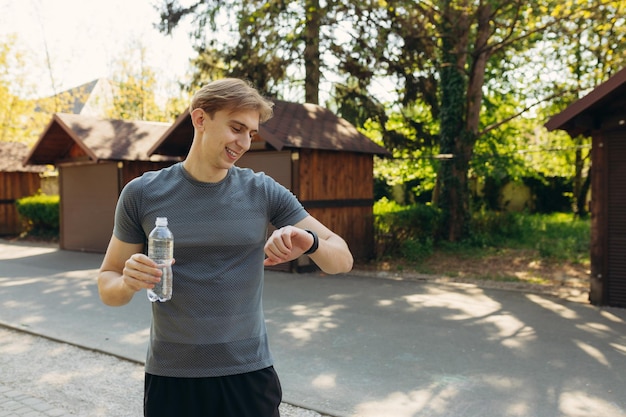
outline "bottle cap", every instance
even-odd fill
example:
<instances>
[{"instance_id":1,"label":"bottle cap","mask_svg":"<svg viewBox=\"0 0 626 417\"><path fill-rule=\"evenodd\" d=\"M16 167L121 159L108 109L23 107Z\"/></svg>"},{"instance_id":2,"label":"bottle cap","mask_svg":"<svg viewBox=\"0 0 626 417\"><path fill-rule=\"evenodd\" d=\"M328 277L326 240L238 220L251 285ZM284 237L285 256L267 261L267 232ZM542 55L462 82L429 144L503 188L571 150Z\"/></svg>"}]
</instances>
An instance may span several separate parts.
<instances>
[{"instance_id":1,"label":"bottle cap","mask_svg":"<svg viewBox=\"0 0 626 417\"><path fill-rule=\"evenodd\" d=\"M157 217L155 223L156 226L167 226L168 224L168 222L167 217Z\"/></svg>"}]
</instances>

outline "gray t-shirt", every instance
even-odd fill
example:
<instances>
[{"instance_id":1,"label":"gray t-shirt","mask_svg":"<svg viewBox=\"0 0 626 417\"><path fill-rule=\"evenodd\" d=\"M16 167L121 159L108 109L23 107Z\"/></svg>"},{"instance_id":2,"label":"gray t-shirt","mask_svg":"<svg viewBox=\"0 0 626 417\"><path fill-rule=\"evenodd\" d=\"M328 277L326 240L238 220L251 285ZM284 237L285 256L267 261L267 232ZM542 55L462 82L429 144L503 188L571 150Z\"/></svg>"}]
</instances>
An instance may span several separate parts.
<instances>
[{"instance_id":1,"label":"gray t-shirt","mask_svg":"<svg viewBox=\"0 0 626 417\"><path fill-rule=\"evenodd\" d=\"M145 243L157 217L168 217L168 226L174 235L173 296L169 302L152 304L153 316L145 372L157 375L177 377L210 377L238 374L258 370L274 364L269 350L262 305L264 245L269 223L279 228L303 220L308 214L291 192L267 175L232 166L224 180L217 183L205 183L194 180L184 169L181 162L168 168L143 174L124 187L116 208L114 235L120 240L130 243Z\"/></svg>"}]
</instances>

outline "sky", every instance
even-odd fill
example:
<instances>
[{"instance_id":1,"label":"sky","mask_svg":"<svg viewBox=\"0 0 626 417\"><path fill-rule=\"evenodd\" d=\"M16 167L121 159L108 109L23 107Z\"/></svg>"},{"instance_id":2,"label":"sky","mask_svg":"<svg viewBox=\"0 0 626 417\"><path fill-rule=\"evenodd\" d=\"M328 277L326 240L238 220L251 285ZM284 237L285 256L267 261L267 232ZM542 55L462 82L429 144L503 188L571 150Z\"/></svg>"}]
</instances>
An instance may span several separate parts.
<instances>
[{"instance_id":1,"label":"sky","mask_svg":"<svg viewBox=\"0 0 626 417\"><path fill-rule=\"evenodd\" d=\"M9 34L16 34L18 45L32 55L33 65L27 72L30 80L38 84L38 97L52 94L52 83L46 62L46 49L49 53L54 82L59 92L99 78L111 76L114 61L120 59L133 43L143 45L147 48L148 63L162 80L173 81L181 80L188 71L189 61L194 55L188 36L188 27L177 28L172 37L161 34L152 26L159 21L158 12L151 6L156 0L0 0L0 42Z\"/></svg>"},{"instance_id":2,"label":"sky","mask_svg":"<svg viewBox=\"0 0 626 417\"><path fill-rule=\"evenodd\" d=\"M114 62L123 58L134 43L146 46L148 64L156 73L158 86L156 92L158 97L165 98L170 95L171 86L188 79L189 62L195 55L189 38L190 24L184 21L171 36L162 35L153 26L160 21L153 4L161 4L165 0L0 0L0 42L4 41L7 35L13 34L17 36L17 47L29 53L31 65L25 70L29 83L37 86L35 92L27 94L29 98L46 97L100 78L110 78L116 72ZM323 102L329 97L334 79L331 73L330 79L324 80L320 86L320 98ZM394 90L393 86L381 81L373 87L379 96L387 100L390 92ZM287 89L282 92L283 98L298 101L303 99L301 92ZM50 58L50 70L47 63L46 50ZM180 0L184 6L191 0Z\"/></svg>"}]
</instances>

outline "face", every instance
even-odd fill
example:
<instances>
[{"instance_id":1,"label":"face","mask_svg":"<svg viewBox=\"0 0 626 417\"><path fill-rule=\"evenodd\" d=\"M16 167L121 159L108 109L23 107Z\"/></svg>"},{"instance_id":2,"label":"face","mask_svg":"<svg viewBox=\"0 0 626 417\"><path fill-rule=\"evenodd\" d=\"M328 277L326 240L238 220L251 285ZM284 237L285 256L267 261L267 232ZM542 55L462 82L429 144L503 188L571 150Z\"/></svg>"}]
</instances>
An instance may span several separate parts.
<instances>
[{"instance_id":1,"label":"face","mask_svg":"<svg viewBox=\"0 0 626 417\"><path fill-rule=\"evenodd\" d=\"M227 110L223 110L215 113L212 119L208 114L203 112L201 124L202 128L202 139L203 159L209 163L208 168L215 171L228 170L250 147L252 137L258 132L259 124L259 112L255 110L239 110L233 111Z\"/></svg>"}]
</instances>

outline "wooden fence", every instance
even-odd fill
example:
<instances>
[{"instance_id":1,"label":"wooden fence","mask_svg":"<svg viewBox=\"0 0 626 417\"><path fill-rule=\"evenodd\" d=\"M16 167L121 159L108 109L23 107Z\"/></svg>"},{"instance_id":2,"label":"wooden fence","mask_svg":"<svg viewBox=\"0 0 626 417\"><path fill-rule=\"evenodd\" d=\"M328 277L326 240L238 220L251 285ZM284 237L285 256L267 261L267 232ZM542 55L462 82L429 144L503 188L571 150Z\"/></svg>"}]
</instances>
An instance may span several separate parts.
<instances>
[{"instance_id":1,"label":"wooden fence","mask_svg":"<svg viewBox=\"0 0 626 417\"><path fill-rule=\"evenodd\" d=\"M295 191L308 212L344 238L350 247L355 259L368 259L374 256L373 210L373 155L356 153L304 149L300 150L298 170Z\"/></svg>"},{"instance_id":2,"label":"wooden fence","mask_svg":"<svg viewBox=\"0 0 626 417\"><path fill-rule=\"evenodd\" d=\"M0 235L17 235L21 233L25 230L25 225L17 212L15 201L20 198L36 194L41 187L41 183L40 174L35 172L0 172Z\"/></svg>"}]
</instances>

